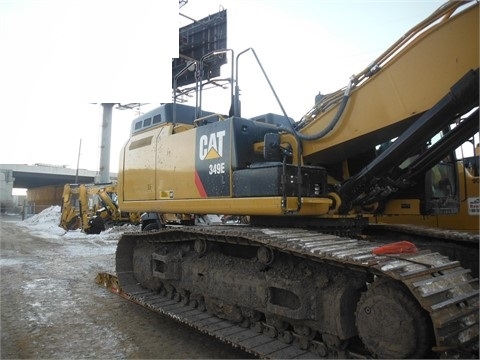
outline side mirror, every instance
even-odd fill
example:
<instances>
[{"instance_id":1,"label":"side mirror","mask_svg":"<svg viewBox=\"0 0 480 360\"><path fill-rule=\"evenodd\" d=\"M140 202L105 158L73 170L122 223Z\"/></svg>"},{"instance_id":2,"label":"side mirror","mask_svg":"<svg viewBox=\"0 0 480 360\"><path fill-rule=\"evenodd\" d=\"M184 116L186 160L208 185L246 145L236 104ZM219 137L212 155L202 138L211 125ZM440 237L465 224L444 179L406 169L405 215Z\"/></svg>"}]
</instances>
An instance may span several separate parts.
<instances>
[{"instance_id":1,"label":"side mirror","mask_svg":"<svg viewBox=\"0 0 480 360\"><path fill-rule=\"evenodd\" d=\"M266 133L264 136L264 152L263 150L264 159L268 161L282 161L282 150L280 146L280 135L277 133Z\"/></svg>"}]
</instances>

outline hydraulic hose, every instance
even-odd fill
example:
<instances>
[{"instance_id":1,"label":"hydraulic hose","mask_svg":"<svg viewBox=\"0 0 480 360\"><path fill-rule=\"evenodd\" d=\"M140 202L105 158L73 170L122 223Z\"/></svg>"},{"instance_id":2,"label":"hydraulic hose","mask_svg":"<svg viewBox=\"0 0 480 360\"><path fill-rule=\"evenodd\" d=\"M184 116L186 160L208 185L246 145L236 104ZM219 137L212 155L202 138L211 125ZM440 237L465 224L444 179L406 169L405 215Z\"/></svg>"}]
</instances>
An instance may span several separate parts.
<instances>
[{"instance_id":1,"label":"hydraulic hose","mask_svg":"<svg viewBox=\"0 0 480 360\"><path fill-rule=\"evenodd\" d=\"M295 131L295 136L299 139L305 141L312 141L317 140L323 137L329 133L336 125L342 116L347 105L348 101L350 97L350 93L354 83L352 79L351 79L345 91L343 96L339 107L334 117L328 125L323 129L319 132L315 134L308 135L300 133L297 131Z\"/></svg>"}]
</instances>

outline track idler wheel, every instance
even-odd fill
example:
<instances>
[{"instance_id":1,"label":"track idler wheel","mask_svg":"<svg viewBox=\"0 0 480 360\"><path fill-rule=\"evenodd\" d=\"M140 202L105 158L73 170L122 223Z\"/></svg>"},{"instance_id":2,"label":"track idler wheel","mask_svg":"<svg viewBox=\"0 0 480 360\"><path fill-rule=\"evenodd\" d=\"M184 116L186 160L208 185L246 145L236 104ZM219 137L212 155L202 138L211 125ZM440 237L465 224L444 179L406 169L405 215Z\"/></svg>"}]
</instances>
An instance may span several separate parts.
<instances>
[{"instance_id":1,"label":"track idler wheel","mask_svg":"<svg viewBox=\"0 0 480 360\"><path fill-rule=\"evenodd\" d=\"M432 338L431 328L427 317L408 292L401 286L392 282L382 281L374 283L361 297L358 303L356 313L356 325L360 337L367 349L380 358L424 358L430 350L432 345Z\"/></svg>"}]
</instances>

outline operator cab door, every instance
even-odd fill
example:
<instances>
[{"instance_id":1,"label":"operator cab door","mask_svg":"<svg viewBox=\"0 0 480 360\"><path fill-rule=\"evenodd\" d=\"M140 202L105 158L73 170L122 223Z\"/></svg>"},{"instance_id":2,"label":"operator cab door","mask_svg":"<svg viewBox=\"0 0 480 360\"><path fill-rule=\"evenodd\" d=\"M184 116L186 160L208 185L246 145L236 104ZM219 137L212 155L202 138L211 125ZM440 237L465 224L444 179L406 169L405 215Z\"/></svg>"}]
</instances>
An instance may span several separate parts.
<instances>
[{"instance_id":1,"label":"operator cab door","mask_svg":"<svg viewBox=\"0 0 480 360\"><path fill-rule=\"evenodd\" d=\"M454 214L458 213L459 208L458 177L456 171L455 153L451 152L429 170L425 174L425 185L424 214L431 215ZM428 149L443 138L448 131L448 127L438 133L426 144Z\"/></svg>"},{"instance_id":2,"label":"operator cab door","mask_svg":"<svg viewBox=\"0 0 480 360\"><path fill-rule=\"evenodd\" d=\"M475 153L478 142L478 131L470 140L466 142L453 152L448 155L441 161L430 169L425 176L425 213L430 215L455 214L459 213L464 202L478 199L478 185L473 192L471 183L478 181L478 157ZM439 137L443 136L445 132L441 132L432 139L431 145L437 141ZM463 214L467 212L462 209Z\"/></svg>"},{"instance_id":3,"label":"operator cab door","mask_svg":"<svg viewBox=\"0 0 480 360\"><path fill-rule=\"evenodd\" d=\"M458 188L458 179L456 173L456 163L450 160L451 156L448 156L445 160L437 164L425 174L425 193L426 197L425 202L425 213L430 215L455 214L458 212L459 205Z\"/></svg>"}]
</instances>

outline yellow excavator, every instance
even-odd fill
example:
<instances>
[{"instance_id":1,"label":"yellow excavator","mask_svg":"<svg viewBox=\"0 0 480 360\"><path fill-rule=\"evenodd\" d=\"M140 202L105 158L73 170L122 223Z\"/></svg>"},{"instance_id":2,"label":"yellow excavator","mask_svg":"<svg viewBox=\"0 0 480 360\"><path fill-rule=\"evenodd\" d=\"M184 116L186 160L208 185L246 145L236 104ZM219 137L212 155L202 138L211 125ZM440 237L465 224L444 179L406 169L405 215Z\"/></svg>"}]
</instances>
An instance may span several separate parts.
<instances>
[{"instance_id":1,"label":"yellow excavator","mask_svg":"<svg viewBox=\"0 0 480 360\"><path fill-rule=\"evenodd\" d=\"M134 212L130 213L121 212L117 204L117 184L64 184L63 197L60 226L66 230L74 230L79 229L88 234L98 234L109 226L129 223L136 225L140 223L140 214Z\"/></svg>"},{"instance_id":2,"label":"yellow excavator","mask_svg":"<svg viewBox=\"0 0 480 360\"><path fill-rule=\"evenodd\" d=\"M117 192L121 211L148 213L226 214L249 218L249 224L209 226L168 226L157 219L157 230L123 234L116 252L116 268L119 284L125 292L143 294L142 301L149 306L150 295L159 293L169 299L160 311L168 315L173 307L191 306L172 316L204 332L211 332L215 324L233 323L244 329L253 329L271 339L262 349L275 344L277 351L289 348L290 353L269 352L270 357L298 356L380 358L478 357L479 304L478 283L479 196L478 157L474 152L458 158L459 149L470 143L472 149L478 148L479 117L479 6L477 1L449 1L412 29L337 92L317 97L314 107L297 123L283 114L266 114L247 119L240 114L238 59L254 50L250 49L237 55L232 85L235 89L230 114L210 112L183 104L166 104L133 120L130 138L122 149ZM259 349L258 343L239 340L246 350ZM205 311L204 317L187 320L196 310Z\"/></svg>"}]
</instances>

